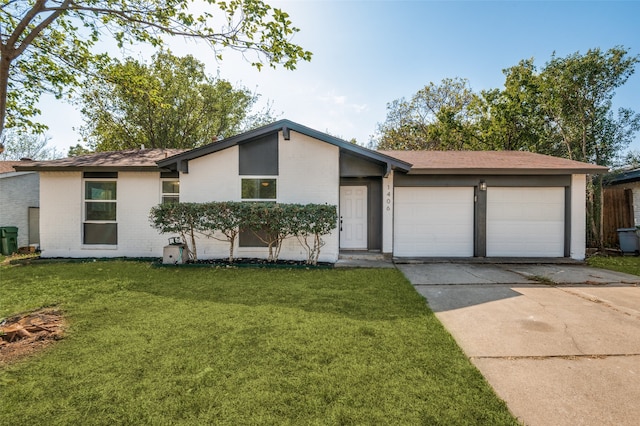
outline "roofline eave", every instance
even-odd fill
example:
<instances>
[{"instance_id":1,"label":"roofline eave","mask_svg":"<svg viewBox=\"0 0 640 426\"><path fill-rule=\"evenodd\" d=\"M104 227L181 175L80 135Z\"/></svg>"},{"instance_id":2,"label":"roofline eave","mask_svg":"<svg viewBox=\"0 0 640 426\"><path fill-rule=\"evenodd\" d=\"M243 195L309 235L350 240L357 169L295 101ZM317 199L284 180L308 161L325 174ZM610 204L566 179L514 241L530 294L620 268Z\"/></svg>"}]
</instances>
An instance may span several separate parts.
<instances>
[{"instance_id":1,"label":"roofline eave","mask_svg":"<svg viewBox=\"0 0 640 426\"><path fill-rule=\"evenodd\" d=\"M599 169L528 169L506 168L436 168L413 168L406 174L411 175L569 175L574 174L597 175L603 174L607 172L607 168Z\"/></svg>"}]
</instances>

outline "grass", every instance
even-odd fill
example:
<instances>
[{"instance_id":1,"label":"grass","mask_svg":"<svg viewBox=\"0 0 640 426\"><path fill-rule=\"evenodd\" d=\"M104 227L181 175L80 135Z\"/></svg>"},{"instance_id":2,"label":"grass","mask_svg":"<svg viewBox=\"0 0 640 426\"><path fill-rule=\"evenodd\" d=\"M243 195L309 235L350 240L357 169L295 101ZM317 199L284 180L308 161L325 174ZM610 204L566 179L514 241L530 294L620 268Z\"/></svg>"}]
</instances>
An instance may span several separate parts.
<instances>
[{"instance_id":1,"label":"grass","mask_svg":"<svg viewBox=\"0 0 640 426\"><path fill-rule=\"evenodd\" d=\"M594 256L587 259L587 263L591 266L606 269L632 274L640 276L640 257L632 256Z\"/></svg>"},{"instance_id":2,"label":"grass","mask_svg":"<svg viewBox=\"0 0 640 426\"><path fill-rule=\"evenodd\" d=\"M141 262L99 262L0 267L0 317L42 306L57 305L64 311L70 324L67 337L37 357L0 369L0 425L67 424L100 425L122 424L239 425L429 425L482 424L518 424L407 281L395 270L250 270L195 268L156 268Z\"/></svg>"}]
</instances>

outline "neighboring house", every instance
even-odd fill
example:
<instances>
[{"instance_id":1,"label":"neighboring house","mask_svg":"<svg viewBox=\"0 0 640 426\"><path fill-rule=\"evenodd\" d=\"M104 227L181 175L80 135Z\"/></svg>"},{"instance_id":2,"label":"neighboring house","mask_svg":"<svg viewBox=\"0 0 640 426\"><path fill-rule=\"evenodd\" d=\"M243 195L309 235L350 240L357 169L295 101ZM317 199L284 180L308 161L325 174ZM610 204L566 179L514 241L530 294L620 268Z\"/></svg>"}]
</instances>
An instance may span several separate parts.
<instances>
[{"instance_id":1,"label":"neighboring house","mask_svg":"<svg viewBox=\"0 0 640 426\"><path fill-rule=\"evenodd\" d=\"M614 171L604 176L603 209L603 243L605 247L619 247L620 243L619 229L628 230L640 225L640 169L636 168L634 169L620 170Z\"/></svg>"},{"instance_id":2,"label":"neighboring house","mask_svg":"<svg viewBox=\"0 0 640 426\"><path fill-rule=\"evenodd\" d=\"M633 216L635 226L640 226L640 168L633 169L622 171L618 171L605 176L604 180L606 187L623 189L631 191L632 195Z\"/></svg>"},{"instance_id":3,"label":"neighboring house","mask_svg":"<svg viewBox=\"0 0 640 426\"><path fill-rule=\"evenodd\" d=\"M31 244L37 245L39 241L39 221L38 217L39 197L39 174L34 172L15 171L14 166L31 164L29 161L0 161L0 227L13 226L18 228L18 234L17 243L19 248Z\"/></svg>"},{"instance_id":4,"label":"neighboring house","mask_svg":"<svg viewBox=\"0 0 640 426\"><path fill-rule=\"evenodd\" d=\"M585 255L585 174L604 173L606 168L583 163L525 152L471 152L373 151L287 120L281 121L189 151L163 150L138 150L94 154L74 158L41 162L19 169L41 172L42 254L49 257L104 257L129 256L160 257L170 235L159 235L148 223L149 208L163 201L205 202L210 201L269 201L285 203L325 203L338 206L340 219L336 230L326 237L320 261L335 262L342 250L368 250L400 257L565 257L583 259ZM203 237L198 240L199 258L223 258L227 252L227 244ZM237 257L266 257L266 250L248 235L240 236L236 251ZM295 239L288 239L282 249L281 259L305 259L304 251Z\"/></svg>"}]
</instances>

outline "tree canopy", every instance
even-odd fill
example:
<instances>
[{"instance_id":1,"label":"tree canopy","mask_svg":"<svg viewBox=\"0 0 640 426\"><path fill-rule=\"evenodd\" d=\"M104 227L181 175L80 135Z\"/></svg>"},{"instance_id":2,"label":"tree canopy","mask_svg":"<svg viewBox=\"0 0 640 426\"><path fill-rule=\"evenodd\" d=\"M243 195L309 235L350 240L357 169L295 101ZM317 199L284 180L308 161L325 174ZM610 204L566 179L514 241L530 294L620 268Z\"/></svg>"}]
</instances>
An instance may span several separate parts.
<instances>
[{"instance_id":1,"label":"tree canopy","mask_svg":"<svg viewBox=\"0 0 640 426\"><path fill-rule=\"evenodd\" d=\"M162 47L167 36L178 36L205 41L211 46L215 55L220 59L223 49L239 50L250 56L251 64L259 68L265 64L273 67L280 65L287 69L294 69L300 60L310 60L312 54L290 40L298 30L284 11L272 7L260 0L240 1L205 0L200 4L187 0L21 0L17 1L4 1L0 7L0 134L5 127L23 127L38 131L44 130L44 126L31 120L41 112L36 107L39 96L48 91L60 98L73 88L78 86L86 74L94 69L100 69L108 63L108 55L92 52L95 45L103 38L112 38L122 47L127 44L146 43L156 47Z\"/></svg>"},{"instance_id":2,"label":"tree canopy","mask_svg":"<svg viewBox=\"0 0 640 426\"><path fill-rule=\"evenodd\" d=\"M436 149L445 150L468 149L501 150L524 150L558 156L603 165L612 165L629 144L640 127L640 115L626 107L613 111L613 100L616 89L622 86L634 72L640 56L632 56L625 47L615 47L606 51L592 49L583 54L577 52L562 58L555 55L538 71L533 59L523 60L517 65L504 70L505 78L504 88L486 90L476 94L470 90L466 79L444 79L439 85L432 83L417 92L410 102L400 99L387 104L387 120L378 126L377 147L387 149Z\"/></svg>"},{"instance_id":3,"label":"tree canopy","mask_svg":"<svg viewBox=\"0 0 640 426\"><path fill-rule=\"evenodd\" d=\"M248 114L259 97L244 88L235 89L229 82L206 75L203 63L191 56L177 57L166 51L155 54L149 65L130 58L122 62L116 61L102 69L98 75L87 81L82 92L82 112L85 122L82 132L89 146L98 151L138 148L142 145L148 148L194 148L211 142L219 137L223 138L274 120L268 109L257 115Z\"/></svg>"},{"instance_id":4,"label":"tree canopy","mask_svg":"<svg viewBox=\"0 0 640 426\"><path fill-rule=\"evenodd\" d=\"M469 120L469 106L473 99L473 93L469 86L468 80L459 78L445 79L439 84L430 83L419 91L409 100L402 98L387 104L387 117L385 122L378 125L378 132L379 136L378 149L434 150L443 149L467 149L471 148L469 135L467 131Z\"/></svg>"}]
</instances>

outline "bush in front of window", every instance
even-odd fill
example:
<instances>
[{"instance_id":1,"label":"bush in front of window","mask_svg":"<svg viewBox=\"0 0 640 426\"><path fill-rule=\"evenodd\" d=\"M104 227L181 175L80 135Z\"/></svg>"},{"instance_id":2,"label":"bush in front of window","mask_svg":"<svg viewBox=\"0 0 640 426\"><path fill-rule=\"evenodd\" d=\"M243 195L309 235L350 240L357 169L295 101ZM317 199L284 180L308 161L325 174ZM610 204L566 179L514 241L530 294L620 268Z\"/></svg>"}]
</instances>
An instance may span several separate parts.
<instances>
[{"instance_id":1,"label":"bush in front of window","mask_svg":"<svg viewBox=\"0 0 640 426\"><path fill-rule=\"evenodd\" d=\"M318 204L296 204L261 202L229 202L189 203L161 204L152 208L150 214L151 225L161 233L178 233L186 244L188 235L190 242L187 246L192 260L197 260L195 233L229 243L229 261L234 262L234 246L241 230L251 230L267 247L268 253L267 260L275 263L279 257L281 248L285 239L296 237L307 253L307 264L316 265L322 248L325 244L322 236L330 234L337 226L337 209L336 205Z\"/></svg>"}]
</instances>

